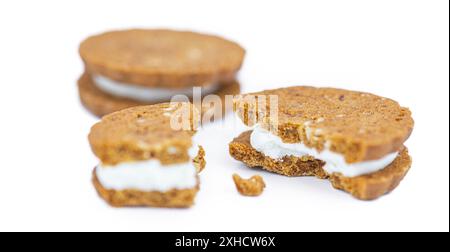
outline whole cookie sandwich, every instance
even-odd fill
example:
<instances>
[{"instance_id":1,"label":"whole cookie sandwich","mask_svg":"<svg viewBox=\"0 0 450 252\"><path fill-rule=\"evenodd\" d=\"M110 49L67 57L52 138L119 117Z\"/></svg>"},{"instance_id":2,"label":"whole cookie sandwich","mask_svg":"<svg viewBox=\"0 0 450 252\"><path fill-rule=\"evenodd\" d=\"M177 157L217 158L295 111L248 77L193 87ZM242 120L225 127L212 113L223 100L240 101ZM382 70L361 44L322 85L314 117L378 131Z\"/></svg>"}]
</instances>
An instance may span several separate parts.
<instances>
[{"instance_id":1,"label":"whole cookie sandwich","mask_svg":"<svg viewBox=\"0 0 450 252\"><path fill-rule=\"evenodd\" d=\"M131 206L144 206L178 208L183 208L191 206L199 189L199 183L198 172L205 167L204 150L193 142L193 138L200 113L189 103L165 103L131 108L107 115L98 123L93 126L89 135L89 142L94 153L100 160L100 164L93 170L93 183L100 196L111 205L116 207ZM183 121L182 127L176 125Z\"/></svg>"},{"instance_id":2,"label":"whole cookie sandwich","mask_svg":"<svg viewBox=\"0 0 450 252\"><path fill-rule=\"evenodd\" d=\"M324 179L329 179L335 188L345 191L362 200L372 200L394 190L407 173L412 162L404 143L412 133L414 122L408 109L401 106L393 100L366 93L330 88L298 87L286 88L245 95L235 100L235 111L247 126L252 126L254 130L243 133L230 144L230 154L236 159L243 162L250 167L261 167L269 171L288 176L314 176Z\"/></svg>"},{"instance_id":3,"label":"whole cookie sandwich","mask_svg":"<svg viewBox=\"0 0 450 252\"><path fill-rule=\"evenodd\" d=\"M97 116L101 116L127 108L142 105L148 105L171 101L172 97L176 95L185 95L192 99L194 87L201 88L203 96L214 94L224 99L225 95L232 95L240 93L240 86L236 79L236 74L240 69L244 59L245 51L242 47L235 43L219 37L191 32L167 30L150 30L137 29L129 30L113 31L90 37L81 43L79 50L80 55L85 65L85 72L78 81L79 92L81 100L85 107Z\"/></svg>"}]
</instances>

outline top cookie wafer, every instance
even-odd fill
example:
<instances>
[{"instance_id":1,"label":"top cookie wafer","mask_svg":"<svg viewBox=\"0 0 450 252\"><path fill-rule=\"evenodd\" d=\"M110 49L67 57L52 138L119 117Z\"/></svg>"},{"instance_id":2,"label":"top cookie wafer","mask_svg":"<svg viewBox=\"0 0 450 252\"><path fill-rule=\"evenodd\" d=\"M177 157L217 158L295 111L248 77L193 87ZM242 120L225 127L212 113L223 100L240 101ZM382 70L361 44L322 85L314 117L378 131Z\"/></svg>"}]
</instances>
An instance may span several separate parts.
<instances>
[{"instance_id":1,"label":"top cookie wafer","mask_svg":"<svg viewBox=\"0 0 450 252\"><path fill-rule=\"evenodd\" d=\"M115 165L119 163L145 160L152 159L157 159L164 165L188 162L191 159L189 155L189 150L193 145L192 140L197 124L200 115L196 108L190 103L164 103L164 104L136 107L120 111L106 116L98 123L93 126L89 135L89 141L93 151L103 164L110 165ZM173 129L172 122L181 122L182 118L188 123L181 129Z\"/></svg>"},{"instance_id":2,"label":"top cookie wafer","mask_svg":"<svg viewBox=\"0 0 450 252\"><path fill-rule=\"evenodd\" d=\"M166 30L126 30L110 32L91 37L84 41L81 45L79 51L89 73L102 75L117 81L151 87L161 87L178 88L205 85L218 82L222 82L234 79L236 73L241 67L245 52L238 44L218 37L189 32Z\"/></svg>"},{"instance_id":3,"label":"top cookie wafer","mask_svg":"<svg viewBox=\"0 0 450 252\"><path fill-rule=\"evenodd\" d=\"M333 151L344 155L348 163L354 163L363 161L374 160L381 158L388 154L400 151L413 130L414 122L408 109L401 106L393 100L366 93L330 88L298 87L292 87L245 95L235 101L235 109L238 115L247 125L251 126L258 122L266 129L278 127L277 135L286 143L296 143L301 142L310 147L321 150L326 147ZM249 99L259 95L273 95L278 97L278 125L273 121L275 117L270 117L269 108L270 102L266 101L266 109L258 108L258 104Z\"/></svg>"}]
</instances>

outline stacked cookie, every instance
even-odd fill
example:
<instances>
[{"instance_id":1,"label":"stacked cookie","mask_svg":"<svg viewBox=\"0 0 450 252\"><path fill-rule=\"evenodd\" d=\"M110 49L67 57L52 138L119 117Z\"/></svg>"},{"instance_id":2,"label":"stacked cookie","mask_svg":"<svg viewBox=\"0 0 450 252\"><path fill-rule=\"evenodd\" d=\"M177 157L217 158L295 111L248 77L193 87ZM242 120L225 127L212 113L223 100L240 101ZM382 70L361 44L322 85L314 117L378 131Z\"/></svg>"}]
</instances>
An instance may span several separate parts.
<instances>
[{"instance_id":1,"label":"stacked cookie","mask_svg":"<svg viewBox=\"0 0 450 252\"><path fill-rule=\"evenodd\" d=\"M245 132L230 144L230 152L233 157L251 167L261 167L269 171L288 176L314 176L330 180L334 187L345 191L362 200L370 200L375 199L393 190L407 173L411 165L411 159L404 144L412 132L414 123L409 110L400 106L396 101L370 94L330 88L292 87L245 95L234 101L237 114L246 125L254 127L252 131Z\"/></svg>"},{"instance_id":2,"label":"stacked cookie","mask_svg":"<svg viewBox=\"0 0 450 252\"><path fill-rule=\"evenodd\" d=\"M101 116L130 107L155 104L170 101L175 95L184 95L192 100L194 87L202 87L202 96L214 94L224 99L225 95L232 95L240 93L240 86L236 79L236 75L242 65L245 53L244 49L235 43L219 37L190 32L167 30L124 30L109 32L91 37L82 42L79 51L81 57L85 65L85 72L78 82L79 91L81 100L85 107L97 116Z\"/></svg>"},{"instance_id":3,"label":"stacked cookie","mask_svg":"<svg viewBox=\"0 0 450 252\"><path fill-rule=\"evenodd\" d=\"M186 103L168 104L161 104L130 108L105 116L100 122L93 126L89 135L89 141L94 154L100 159L100 163L93 171L93 182L100 196L113 206L143 206L184 208L192 205L199 188L198 172L205 168L204 150L196 145L192 140L199 117L199 113L192 104ZM184 127L174 128L173 121L187 120Z\"/></svg>"}]
</instances>

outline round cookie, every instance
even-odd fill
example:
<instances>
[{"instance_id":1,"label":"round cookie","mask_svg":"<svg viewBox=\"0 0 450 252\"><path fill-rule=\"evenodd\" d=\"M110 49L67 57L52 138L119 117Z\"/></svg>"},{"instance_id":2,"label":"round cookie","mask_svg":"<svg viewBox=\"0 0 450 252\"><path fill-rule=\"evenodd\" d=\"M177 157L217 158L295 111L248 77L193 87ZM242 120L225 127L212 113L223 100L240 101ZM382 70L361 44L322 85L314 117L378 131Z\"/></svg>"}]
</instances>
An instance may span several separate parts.
<instances>
[{"instance_id":1,"label":"round cookie","mask_svg":"<svg viewBox=\"0 0 450 252\"><path fill-rule=\"evenodd\" d=\"M390 153L395 152L402 148L403 144L409 137L413 130L414 122L408 109L400 106L396 101L367 93L331 88L318 88L302 86L271 90L245 95L235 101L235 106L238 115L247 125L251 126L258 122L266 129L277 128L277 135L286 143L303 143L309 147L322 150L326 147L332 151L344 155L348 163L353 163L378 159ZM250 98L262 95L278 97L278 123L273 122L273 118L269 118L269 113L258 113L258 106ZM269 111L269 101L265 111Z\"/></svg>"},{"instance_id":2,"label":"round cookie","mask_svg":"<svg viewBox=\"0 0 450 252\"><path fill-rule=\"evenodd\" d=\"M186 103L177 103L178 108L169 103L135 107L113 113L103 117L101 121L92 127L89 136L89 142L94 153L101 161L103 164L114 165L124 162L157 159L163 164L170 164L189 161L189 155L188 150L193 146L192 138L198 125L199 115L197 110L192 104ZM181 112L188 113L189 129L185 130L174 130L171 126L171 116L174 115L180 118ZM189 104L188 108L185 104Z\"/></svg>"},{"instance_id":3,"label":"round cookie","mask_svg":"<svg viewBox=\"0 0 450 252\"><path fill-rule=\"evenodd\" d=\"M234 79L237 72L241 67L245 53L244 49L235 43L219 37L184 31L162 30L150 30L137 29L133 30L113 31L87 38L80 46L79 52L85 64L88 74L98 74L120 82L128 83L148 87L180 88L184 87L201 86L219 82L228 82Z\"/></svg>"},{"instance_id":4,"label":"round cookie","mask_svg":"<svg viewBox=\"0 0 450 252\"><path fill-rule=\"evenodd\" d=\"M106 93L100 90L93 82L90 76L85 72L78 81L78 86L80 99L85 108L92 112L95 116L101 117L114 112L137 106L152 105L152 104L142 102L126 98L117 97ZM225 95L235 95L239 94L241 88L239 83L235 80L229 83L222 85L220 89L214 94L219 96L222 100L223 108L224 112L233 108L231 107L225 107Z\"/></svg>"}]
</instances>

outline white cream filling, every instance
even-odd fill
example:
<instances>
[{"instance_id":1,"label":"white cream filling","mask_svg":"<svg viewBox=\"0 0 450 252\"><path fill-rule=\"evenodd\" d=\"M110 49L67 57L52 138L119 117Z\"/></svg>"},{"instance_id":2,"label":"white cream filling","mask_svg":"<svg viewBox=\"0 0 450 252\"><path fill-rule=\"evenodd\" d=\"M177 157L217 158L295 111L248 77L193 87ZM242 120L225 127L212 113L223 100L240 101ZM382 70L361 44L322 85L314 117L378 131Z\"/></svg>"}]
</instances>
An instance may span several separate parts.
<instances>
[{"instance_id":1,"label":"white cream filling","mask_svg":"<svg viewBox=\"0 0 450 252\"><path fill-rule=\"evenodd\" d=\"M124 98L128 98L134 100L142 102L154 102L169 101L173 97L177 95L184 95L189 97L193 97L193 88L174 89L162 88L155 88L139 86L130 83L126 83L120 82L113 80L101 75L93 75L92 79L95 85L101 90L106 93L116 96ZM220 85L217 83L213 84L202 86L202 94L206 95L214 93L220 89Z\"/></svg>"},{"instance_id":2,"label":"white cream filling","mask_svg":"<svg viewBox=\"0 0 450 252\"><path fill-rule=\"evenodd\" d=\"M183 164L164 166L157 160L148 160L146 161L142 161L126 163L121 163L114 166L109 166L100 164L96 169L96 176L103 187L109 190L123 190L132 189L142 191L153 191L166 192L175 189L183 190L184 189L191 189L197 187L197 171L192 162L188 162ZM191 157L195 157L198 152L198 148L191 148L190 153Z\"/></svg>"},{"instance_id":3,"label":"white cream filling","mask_svg":"<svg viewBox=\"0 0 450 252\"><path fill-rule=\"evenodd\" d=\"M346 177L353 177L373 173L383 169L393 162L398 157L398 152L389 154L377 160L366 161L350 164L346 162L344 155L333 152L328 149L319 152L318 150L308 147L302 143L298 143L292 144L283 142L281 138L273 134L257 125L251 135L251 144L253 148L265 155L273 159L278 160L288 156L294 156L296 157L311 156L322 161L327 162L323 168L328 174L339 173Z\"/></svg>"}]
</instances>

